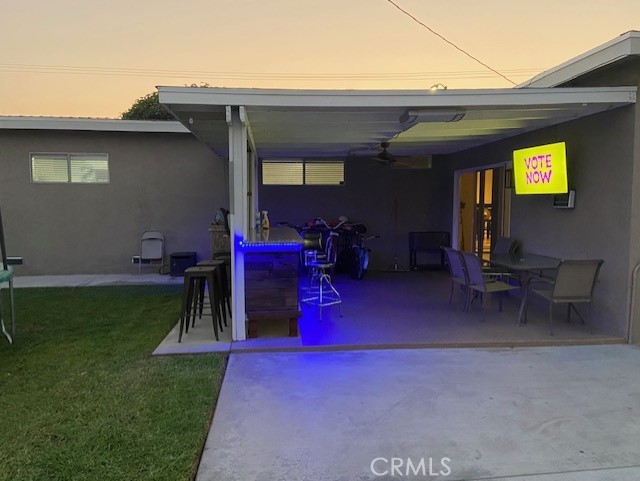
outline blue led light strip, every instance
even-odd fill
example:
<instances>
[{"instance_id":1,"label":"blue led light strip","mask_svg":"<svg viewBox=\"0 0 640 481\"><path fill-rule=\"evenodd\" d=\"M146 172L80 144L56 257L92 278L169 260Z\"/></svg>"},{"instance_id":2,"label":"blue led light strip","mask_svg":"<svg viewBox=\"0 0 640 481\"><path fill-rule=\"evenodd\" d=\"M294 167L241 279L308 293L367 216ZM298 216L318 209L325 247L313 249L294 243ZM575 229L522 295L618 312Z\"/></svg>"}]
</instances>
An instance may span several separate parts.
<instances>
[{"instance_id":1,"label":"blue led light strip","mask_svg":"<svg viewBox=\"0 0 640 481\"><path fill-rule=\"evenodd\" d=\"M256 243L240 241L238 245L241 249L245 250L258 251L269 252L286 250L289 251L293 250L297 251L302 249L302 243L296 242L280 242Z\"/></svg>"}]
</instances>

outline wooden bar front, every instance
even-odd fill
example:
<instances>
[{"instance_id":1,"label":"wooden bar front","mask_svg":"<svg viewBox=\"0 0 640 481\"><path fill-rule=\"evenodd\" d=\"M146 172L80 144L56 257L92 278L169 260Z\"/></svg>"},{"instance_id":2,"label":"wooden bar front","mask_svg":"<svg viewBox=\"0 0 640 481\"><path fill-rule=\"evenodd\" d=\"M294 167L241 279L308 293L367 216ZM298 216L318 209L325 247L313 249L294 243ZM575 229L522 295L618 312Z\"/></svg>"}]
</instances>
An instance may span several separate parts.
<instances>
[{"instance_id":1,"label":"wooden bar front","mask_svg":"<svg viewBox=\"0 0 640 481\"><path fill-rule=\"evenodd\" d=\"M245 298L248 323L248 337L253 338L258 336L258 325L260 321L275 320L289 321L289 336L298 336L298 319L301 315L298 296L298 272L299 246L297 242L301 240L296 231L292 229L273 229L265 240L264 236L248 246L258 249L253 253L251 247L245 251ZM274 251L269 251L272 246ZM283 239L287 239L283 245Z\"/></svg>"}]
</instances>

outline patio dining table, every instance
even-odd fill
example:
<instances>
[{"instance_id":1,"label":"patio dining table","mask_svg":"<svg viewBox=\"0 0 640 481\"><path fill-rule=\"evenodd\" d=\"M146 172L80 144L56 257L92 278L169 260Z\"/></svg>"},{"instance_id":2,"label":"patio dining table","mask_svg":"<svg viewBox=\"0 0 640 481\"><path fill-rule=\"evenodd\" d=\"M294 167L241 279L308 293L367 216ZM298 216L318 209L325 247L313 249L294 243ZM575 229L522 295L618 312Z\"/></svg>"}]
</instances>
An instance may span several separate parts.
<instances>
[{"instance_id":1,"label":"patio dining table","mask_svg":"<svg viewBox=\"0 0 640 481\"><path fill-rule=\"evenodd\" d=\"M561 259L553 257L529 253L522 253L518 255L504 254L499 254L491 255L489 262L491 265L505 269L505 271L509 271L521 274L522 300L518 315L518 326L526 322L526 317L529 286L532 280L543 276L544 271L556 270L561 262Z\"/></svg>"}]
</instances>

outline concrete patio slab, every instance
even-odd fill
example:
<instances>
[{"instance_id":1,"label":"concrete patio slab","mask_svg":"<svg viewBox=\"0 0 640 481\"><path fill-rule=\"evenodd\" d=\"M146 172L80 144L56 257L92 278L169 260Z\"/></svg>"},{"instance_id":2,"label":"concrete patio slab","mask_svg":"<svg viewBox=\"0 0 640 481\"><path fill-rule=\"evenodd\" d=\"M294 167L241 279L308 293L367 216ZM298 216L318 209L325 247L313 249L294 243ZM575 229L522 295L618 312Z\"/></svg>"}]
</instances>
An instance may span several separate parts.
<instances>
[{"instance_id":1,"label":"concrete patio slab","mask_svg":"<svg viewBox=\"0 0 640 481\"><path fill-rule=\"evenodd\" d=\"M231 343L230 350L236 352L402 348L445 347L519 347L624 343L623 336L602 332L590 333L589 329L578 322L567 323L558 318L554 336L549 336L548 317L548 305L533 301L528 325L516 326L516 319L520 301L519 297L509 297L504 300L504 312L499 312L496 300L492 299L484 323L481 319L481 307L475 302L470 312L463 312L460 303L460 293L456 292L455 302L449 304L450 282L447 273L436 271L423 272L391 273L371 272L362 280L355 280L343 275L335 276L335 284L343 295L342 318L336 306L325 308L320 322L318 307L302 304L302 316L299 320L299 337L288 337L288 320L263 321L258 324L258 338ZM213 352L221 349L214 341L212 329L203 330L204 337L193 336L190 344L177 345L177 326L174 334L168 335L156 353L169 354ZM210 325L210 319L203 324Z\"/></svg>"},{"instance_id":2,"label":"concrete patio slab","mask_svg":"<svg viewBox=\"0 0 640 481\"><path fill-rule=\"evenodd\" d=\"M212 322L211 315L203 315L202 319L198 319L193 327L190 327L188 333L184 333L181 342L178 344L179 328L179 320L177 323L154 351L151 355L195 354L217 352L228 352L231 347L231 327L229 326L219 333L219 341L215 340Z\"/></svg>"},{"instance_id":3,"label":"concrete patio slab","mask_svg":"<svg viewBox=\"0 0 640 481\"><path fill-rule=\"evenodd\" d=\"M636 467L624 468L603 469L587 471L579 471L568 473L552 473L541 475L500 478L500 481L628 481L640 479L640 468Z\"/></svg>"},{"instance_id":4,"label":"concrete patio slab","mask_svg":"<svg viewBox=\"0 0 640 481\"><path fill-rule=\"evenodd\" d=\"M638 479L640 468L640 348L626 345L505 349L451 349L231 354L226 374L196 481L230 480L297 480L334 481L412 479L543 481L616 481ZM417 467L423 458L427 463L427 472L391 477L392 458L400 458L406 468L408 458ZM450 476L429 476L428 463L430 458L436 471L444 457L449 459Z\"/></svg>"}]
</instances>

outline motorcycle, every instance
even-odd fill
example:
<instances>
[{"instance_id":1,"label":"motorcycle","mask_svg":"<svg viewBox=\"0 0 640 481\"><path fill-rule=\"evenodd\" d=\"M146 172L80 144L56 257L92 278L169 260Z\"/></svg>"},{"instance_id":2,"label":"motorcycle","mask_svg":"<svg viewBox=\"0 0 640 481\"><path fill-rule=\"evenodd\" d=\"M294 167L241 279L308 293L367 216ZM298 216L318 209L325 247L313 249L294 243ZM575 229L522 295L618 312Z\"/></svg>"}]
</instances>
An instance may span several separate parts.
<instances>
[{"instance_id":1,"label":"motorcycle","mask_svg":"<svg viewBox=\"0 0 640 481\"><path fill-rule=\"evenodd\" d=\"M354 279L362 279L369 266L370 249L366 245L367 241L380 237L376 235L366 236L367 229L363 223L350 223L346 217L341 217L337 223L330 223L321 218L317 218L298 229L305 240L305 249L324 250L327 261L333 263L335 271L347 273Z\"/></svg>"}]
</instances>

